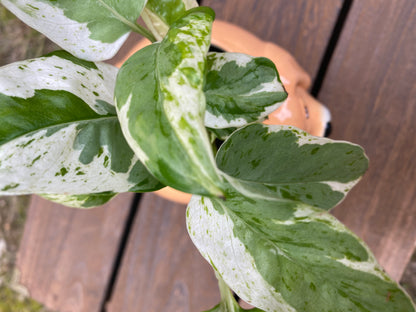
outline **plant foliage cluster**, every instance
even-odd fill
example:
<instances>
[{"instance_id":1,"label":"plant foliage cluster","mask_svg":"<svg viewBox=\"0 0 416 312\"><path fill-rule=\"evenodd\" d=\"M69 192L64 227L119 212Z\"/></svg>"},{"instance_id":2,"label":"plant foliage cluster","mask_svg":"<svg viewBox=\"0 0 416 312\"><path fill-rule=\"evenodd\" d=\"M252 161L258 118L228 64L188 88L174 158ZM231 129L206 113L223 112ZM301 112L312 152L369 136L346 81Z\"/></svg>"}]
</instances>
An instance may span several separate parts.
<instances>
[{"instance_id":1,"label":"plant foliage cluster","mask_svg":"<svg viewBox=\"0 0 416 312\"><path fill-rule=\"evenodd\" d=\"M193 0L54 0L0 0L3 5L30 26L43 33L64 49L39 58L13 63L0 68L0 193L4 195L36 193L54 201L81 208L87 208L103 204L120 192L146 192L156 190L166 185L193 194L186 215L189 234L202 255L210 262L219 278L222 300L212 311L243 311L235 301L228 286L246 301L257 307L254 311L414 311L413 304L405 292L383 272L364 243L327 212L341 201L365 172L369 163L362 148L350 143L315 137L294 127L262 124L263 120L284 101L287 96L274 64L270 60L237 53L209 53L211 27L216 14L208 7L198 7ZM139 32L154 42L130 57L120 69L101 62L112 57L119 49L131 31ZM218 151L212 145L216 133L228 134ZM141 15L147 28L135 23Z\"/></svg>"}]
</instances>

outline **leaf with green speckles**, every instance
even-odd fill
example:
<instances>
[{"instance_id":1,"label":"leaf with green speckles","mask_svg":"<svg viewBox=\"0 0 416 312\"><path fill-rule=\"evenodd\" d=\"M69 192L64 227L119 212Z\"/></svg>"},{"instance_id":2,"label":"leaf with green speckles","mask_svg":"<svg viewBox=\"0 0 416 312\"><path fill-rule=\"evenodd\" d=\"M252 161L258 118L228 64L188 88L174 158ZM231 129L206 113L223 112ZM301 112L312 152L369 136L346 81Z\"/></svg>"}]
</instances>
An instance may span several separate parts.
<instances>
[{"instance_id":1,"label":"leaf with green speckles","mask_svg":"<svg viewBox=\"0 0 416 312\"><path fill-rule=\"evenodd\" d=\"M218 151L216 160L219 168L231 177L230 182L244 194L257 193L257 196L267 198L277 198L304 203L327 210L332 208L343 199L350 189L357 183L368 167L368 160L363 150L360 146L344 141L336 141L325 138L314 137L299 129L289 126L277 126L257 124L252 124L234 132L224 143Z\"/></svg>"},{"instance_id":2,"label":"leaf with green speckles","mask_svg":"<svg viewBox=\"0 0 416 312\"><path fill-rule=\"evenodd\" d=\"M128 145L122 133L113 102L113 93L118 68L102 63L90 63L76 59L67 52L61 52L44 57L10 64L0 68L0 194L5 195L34 193L43 194L52 194L68 202L81 202L85 206L101 204L112 197L114 193L131 191L138 192L155 190L163 186L145 169Z\"/></svg>"},{"instance_id":3,"label":"leaf with green speckles","mask_svg":"<svg viewBox=\"0 0 416 312\"><path fill-rule=\"evenodd\" d=\"M141 16L143 20L149 29L157 40L162 40L168 31L170 26L189 9L197 7L198 3L194 0L149 0L146 5L143 11Z\"/></svg>"},{"instance_id":4,"label":"leaf with green speckles","mask_svg":"<svg viewBox=\"0 0 416 312\"><path fill-rule=\"evenodd\" d=\"M61 0L57 1L39 0L0 0L3 5L24 22L45 35L61 47L80 58L92 61L98 61L108 59L115 55L128 36L131 30L136 28L136 21L140 15L145 5L146 0L125 0L121 1L109 0Z\"/></svg>"},{"instance_id":5,"label":"leaf with green speckles","mask_svg":"<svg viewBox=\"0 0 416 312\"><path fill-rule=\"evenodd\" d=\"M207 59L208 68L206 82L204 89L207 101L207 110L205 116L205 125L210 128L221 129L236 127L241 127L249 123L257 121L263 121L268 115L279 107L288 96L284 89L275 66L273 62L267 58L253 57L239 53L209 53Z\"/></svg>"},{"instance_id":6,"label":"leaf with green speckles","mask_svg":"<svg viewBox=\"0 0 416 312\"><path fill-rule=\"evenodd\" d=\"M229 195L226 200L205 197L193 196L187 208L187 227L192 240L201 253L212 265L225 282L245 301L267 312L301 312L359 311L396 312L408 312L415 311L415 307L406 293L384 273L365 244L334 217L324 210L292 201L280 199L265 199L248 197L235 193Z\"/></svg>"},{"instance_id":7,"label":"leaf with green speckles","mask_svg":"<svg viewBox=\"0 0 416 312\"><path fill-rule=\"evenodd\" d=\"M91 194L77 195L71 195L41 194L42 197L46 199L63 205L75 208L90 208L103 205L109 201L117 195L116 193L108 192L104 192L102 193Z\"/></svg>"},{"instance_id":8,"label":"leaf with green speckles","mask_svg":"<svg viewBox=\"0 0 416 312\"><path fill-rule=\"evenodd\" d=\"M140 50L124 63L118 74L115 93L117 111L124 135L131 147L153 175L163 183L189 193L221 196L222 180L218 174L209 139L203 123L203 116L205 109L205 98L203 89L206 54L209 46L211 26L213 19L213 11L203 7L192 10L175 22L161 43L156 43Z\"/></svg>"}]
</instances>

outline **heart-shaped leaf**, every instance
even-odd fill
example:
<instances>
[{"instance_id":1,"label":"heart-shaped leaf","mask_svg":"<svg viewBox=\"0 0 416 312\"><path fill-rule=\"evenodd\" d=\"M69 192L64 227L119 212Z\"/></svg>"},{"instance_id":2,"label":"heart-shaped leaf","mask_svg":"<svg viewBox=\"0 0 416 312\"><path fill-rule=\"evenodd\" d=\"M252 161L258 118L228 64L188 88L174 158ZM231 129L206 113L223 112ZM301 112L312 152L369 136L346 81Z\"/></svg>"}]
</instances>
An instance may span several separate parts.
<instances>
[{"instance_id":1,"label":"heart-shaped leaf","mask_svg":"<svg viewBox=\"0 0 416 312\"><path fill-rule=\"evenodd\" d=\"M98 61L111 58L119 49L126 39L130 31L138 27L135 23L144 8L146 0L125 0L121 1L107 0L61 0L57 1L37 0L0 0L2 4L25 23L42 33L57 44L74 55L80 58L93 61Z\"/></svg>"},{"instance_id":2,"label":"heart-shaped leaf","mask_svg":"<svg viewBox=\"0 0 416 312\"><path fill-rule=\"evenodd\" d=\"M147 26L150 30L157 40L162 40L167 33L171 25L188 10L193 8L198 7L198 3L194 0L149 0L146 5L142 13L142 17Z\"/></svg>"},{"instance_id":3,"label":"heart-shaped leaf","mask_svg":"<svg viewBox=\"0 0 416 312\"><path fill-rule=\"evenodd\" d=\"M416 311L410 299L402 289L385 274L363 242L326 211L310 206L292 201L279 199L258 199L235 194L225 199L193 196L187 210L187 225L190 236L201 253L230 287L245 301L267 312L278 311L292 312L296 311L313 312L346 311L408 312Z\"/></svg>"},{"instance_id":4,"label":"heart-shaped leaf","mask_svg":"<svg viewBox=\"0 0 416 312\"><path fill-rule=\"evenodd\" d=\"M253 57L239 53L208 53L208 68L205 88L204 89L207 101L207 110L205 116L205 125L210 128L221 129L236 127L241 127L249 123L256 121L263 121L268 115L279 107L288 96L284 89L275 66L273 62L267 58Z\"/></svg>"},{"instance_id":5,"label":"heart-shaped leaf","mask_svg":"<svg viewBox=\"0 0 416 312\"><path fill-rule=\"evenodd\" d=\"M28 193L78 195L107 192L146 191L157 189L162 186L142 165L124 139L112 101L117 68L106 64L93 63L77 59L66 52L58 52L45 57L10 64L0 68L0 153L0 194L24 194Z\"/></svg>"},{"instance_id":6,"label":"heart-shaped leaf","mask_svg":"<svg viewBox=\"0 0 416 312\"><path fill-rule=\"evenodd\" d=\"M219 168L227 174L236 179L229 179L243 194L257 193L257 197L286 199L303 203L329 210L342 200L350 189L357 183L368 167L368 160L363 150L360 146L347 142L312 136L301 130L290 126L280 126L256 124L252 124L236 131L227 139L218 151L216 160Z\"/></svg>"},{"instance_id":7,"label":"heart-shaped leaf","mask_svg":"<svg viewBox=\"0 0 416 312\"><path fill-rule=\"evenodd\" d=\"M125 137L132 148L153 175L165 184L189 193L221 196L222 180L218 173L209 139L203 123L205 100L203 89L207 51L209 46L211 26L215 13L210 9L201 7L192 10L174 23L162 42L151 45L137 52L122 67L118 75L115 95L119 117Z\"/></svg>"}]
</instances>

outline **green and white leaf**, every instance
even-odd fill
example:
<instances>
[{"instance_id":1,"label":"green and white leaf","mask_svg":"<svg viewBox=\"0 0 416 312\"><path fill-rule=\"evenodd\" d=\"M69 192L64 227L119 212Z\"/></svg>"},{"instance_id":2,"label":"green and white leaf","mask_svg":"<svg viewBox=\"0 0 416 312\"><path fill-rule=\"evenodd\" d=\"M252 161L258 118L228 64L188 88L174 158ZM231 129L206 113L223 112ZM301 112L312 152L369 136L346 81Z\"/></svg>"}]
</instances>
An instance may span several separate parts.
<instances>
[{"instance_id":1,"label":"green and white leaf","mask_svg":"<svg viewBox=\"0 0 416 312\"><path fill-rule=\"evenodd\" d=\"M131 150L123 137L114 106L112 104L117 68L107 64L89 62L77 59L68 53L61 51L45 57L10 64L0 69L0 193L4 195L33 193L50 194L80 195L106 192L147 191L160 188L160 183L150 175Z\"/></svg>"},{"instance_id":2,"label":"green and white leaf","mask_svg":"<svg viewBox=\"0 0 416 312\"><path fill-rule=\"evenodd\" d=\"M52 194L40 195L44 198L51 201L67 206L75 208L90 208L103 205L109 201L117 195L116 193L106 192L101 193L80 195L66 195Z\"/></svg>"},{"instance_id":3,"label":"green and white leaf","mask_svg":"<svg viewBox=\"0 0 416 312\"><path fill-rule=\"evenodd\" d=\"M193 196L187 210L187 225L190 236L201 253L230 287L245 301L267 312L294 311L316 312L345 311L409 312L416 310L411 300L404 291L383 272L364 243L330 214L318 208L287 200L251 198L235 194L225 200L197 196Z\"/></svg>"},{"instance_id":4,"label":"green and white leaf","mask_svg":"<svg viewBox=\"0 0 416 312\"><path fill-rule=\"evenodd\" d=\"M210 143L203 121L205 106L205 98L203 90L206 55L209 46L211 26L214 16L212 9L200 7L192 10L175 22L161 43L156 43L140 50L124 63L118 75L115 94L117 110L124 135L132 148L153 175L165 184L189 193L219 196L222 194L222 180L217 170Z\"/></svg>"},{"instance_id":5,"label":"green and white leaf","mask_svg":"<svg viewBox=\"0 0 416 312\"><path fill-rule=\"evenodd\" d=\"M270 59L259 57L252 57L245 54L237 53L209 53L207 58L208 62L208 68L206 80L206 84L204 89L207 101L207 110L205 116L205 125L210 128L219 129L237 127L241 127L249 123L257 121L263 121L267 116L281 105L287 96L274 64Z\"/></svg>"},{"instance_id":6,"label":"green and white leaf","mask_svg":"<svg viewBox=\"0 0 416 312\"><path fill-rule=\"evenodd\" d=\"M326 138L312 136L295 127L257 124L252 124L235 131L224 143L219 150L216 157L217 164L220 169L231 177L229 180L241 193L262 198L279 198L307 204L327 210L333 207L342 200L350 189L357 183L368 167L368 160L363 150L360 146L344 141L336 141Z\"/></svg>"},{"instance_id":7,"label":"green and white leaf","mask_svg":"<svg viewBox=\"0 0 416 312\"><path fill-rule=\"evenodd\" d=\"M130 31L137 27L135 23L145 5L146 0L125 0L121 1L111 0L61 0L57 1L39 0L0 0L3 5L29 26L39 31L67 51L80 58L93 61L98 61L108 59L114 56L126 39Z\"/></svg>"},{"instance_id":8,"label":"green and white leaf","mask_svg":"<svg viewBox=\"0 0 416 312\"><path fill-rule=\"evenodd\" d=\"M171 25L188 10L199 6L196 0L149 0L146 5L143 11L141 16L146 25L158 41L162 40L167 33Z\"/></svg>"}]
</instances>

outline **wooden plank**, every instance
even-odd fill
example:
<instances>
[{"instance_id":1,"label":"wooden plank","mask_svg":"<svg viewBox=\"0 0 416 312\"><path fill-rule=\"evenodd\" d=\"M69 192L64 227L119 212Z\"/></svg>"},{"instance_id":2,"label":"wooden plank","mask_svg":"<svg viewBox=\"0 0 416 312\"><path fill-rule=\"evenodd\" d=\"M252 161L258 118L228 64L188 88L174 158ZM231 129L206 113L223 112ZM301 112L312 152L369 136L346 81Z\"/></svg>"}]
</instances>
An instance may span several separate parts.
<instances>
[{"instance_id":1,"label":"wooden plank","mask_svg":"<svg viewBox=\"0 0 416 312\"><path fill-rule=\"evenodd\" d=\"M28 289L31 296L51 309L66 312L91 312L100 310L100 305L103 300L120 239L129 210L132 197L132 194L121 194L112 201L102 207L88 210L83 210L65 207L45 200L34 195L29 210L23 236L18 255L17 267L21 274L20 282Z\"/></svg>"},{"instance_id":2,"label":"wooden plank","mask_svg":"<svg viewBox=\"0 0 416 312\"><path fill-rule=\"evenodd\" d=\"M153 194L144 194L126 252L110 303L109 302L107 312L136 312L159 311L192 312L205 310L219 303L219 294L216 280L213 272L209 265L202 257L192 243L188 235L185 223L185 205L174 203L161 198Z\"/></svg>"},{"instance_id":3,"label":"wooden plank","mask_svg":"<svg viewBox=\"0 0 416 312\"><path fill-rule=\"evenodd\" d=\"M323 85L319 98L330 108L333 119L333 138L350 140L363 146L370 159L370 168L363 180L334 213L368 243L383 266L394 278L399 279L412 252L416 239L416 96L416 2L412 0L392 1L362 0L354 2L350 12Z\"/></svg>"},{"instance_id":4,"label":"wooden plank","mask_svg":"<svg viewBox=\"0 0 416 312\"><path fill-rule=\"evenodd\" d=\"M316 76L318 69L320 63L343 1L341 0L314 0L316 1L304 0L291 1L283 0L228 0L224 1L210 0L203 0L201 5L210 6L216 11L216 19L225 20L240 26L245 29L250 31L263 40L270 41L275 43L286 49L293 54L300 64L313 78Z\"/></svg>"}]
</instances>

